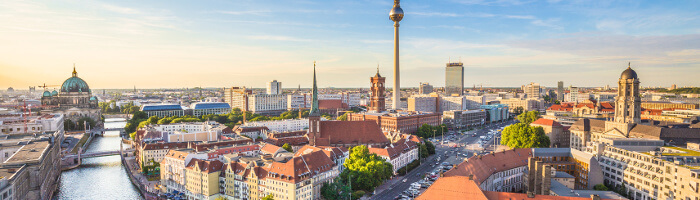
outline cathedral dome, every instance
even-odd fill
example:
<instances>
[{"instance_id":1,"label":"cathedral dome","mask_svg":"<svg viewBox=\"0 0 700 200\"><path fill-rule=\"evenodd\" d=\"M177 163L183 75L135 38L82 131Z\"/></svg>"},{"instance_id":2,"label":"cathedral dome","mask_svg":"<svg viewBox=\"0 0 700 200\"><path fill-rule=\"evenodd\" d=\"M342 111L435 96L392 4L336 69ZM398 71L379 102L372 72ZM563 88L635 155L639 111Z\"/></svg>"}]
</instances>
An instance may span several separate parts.
<instances>
[{"instance_id":1,"label":"cathedral dome","mask_svg":"<svg viewBox=\"0 0 700 200\"><path fill-rule=\"evenodd\" d=\"M95 101L98 99L94 96L93 96L91 97L90 98L91 101Z\"/></svg>"},{"instance_id":2,"label":"cathedral dome","mask_svg":"<svg viewBox=\"0 0 700 200\"><path fill-rule=\"evenodd\" d=\"M51 92L51 96L55 96L58 95L58 92L55 90Z\"/></svg>"},{"instance_id":3,"label":"cathedral dome","mask_svg":"<svg viewBox=\"0 0 700 200\"><path fill-rule=\"evenodd\" d=\"M44 91L42 95L44 97L51 97L52 95L51 96L51 92L47 91Z\"/></svg>"},{"instance_id":4,"label":"cathedral dome","mask_svg":"<svg viewBox=\"0 0 700 200\"><path fill-rule=\"evenodd\" d=\"M77 76L77 73L74 68L74 70L72 76L63 83L60 91L63 92L88 92L90 91L87 83L82 79Z\"/></svg>"},{"instance_id":5,"label":"cathedral dome","mask_svg":"<svg viewBox=\"0 0 700 200\"><path fill-rule=\"evenodd\" d=\"M624 71L622 73L620 79L637 79L637 73L630 67L629 67Z\"/></svg>"}]
</instances>

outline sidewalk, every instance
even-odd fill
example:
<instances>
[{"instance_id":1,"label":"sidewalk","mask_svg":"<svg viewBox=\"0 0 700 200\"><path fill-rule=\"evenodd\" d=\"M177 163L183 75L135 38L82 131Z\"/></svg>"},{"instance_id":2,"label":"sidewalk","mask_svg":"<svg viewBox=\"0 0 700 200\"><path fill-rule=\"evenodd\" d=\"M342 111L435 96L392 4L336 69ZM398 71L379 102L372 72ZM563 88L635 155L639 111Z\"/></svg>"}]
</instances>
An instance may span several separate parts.
<instances>
[{"instance_id":1,"label":"sidewalk","mask_svg":"<svg viewBox=\"0 0 700 200\"><path fill-rule=\"evenodd\" d=\"M375 189L375 194L380 194L386 190L389 189L393 188L392 186L398 183L405 178L403 177L405 176L397 176L392 179L385 181L384 184L383 184L379 186Z\"/></svg>"},{"instance_id":2,"label":"sidewalk","mask_svg":"<svg viewBox=\"0 0 700 200\"><path fill-rule=\"evenodd\" d=\"M139 185L146 189L147 192L156 195L158 195L162 192L154 187L159 184L161 183L158 181L148 181L147 177L141 172L141 170L136 162L134 157L126 157L125 160L127 164L127 167L131 170L127 170L127 172L131 171L131 172L134 177L138 182L138 186ZM158 197L153 197L147 196L150 194L144 194L146 195L146 199L151 199L156 198Z\"/></svg>"}]
</instances>

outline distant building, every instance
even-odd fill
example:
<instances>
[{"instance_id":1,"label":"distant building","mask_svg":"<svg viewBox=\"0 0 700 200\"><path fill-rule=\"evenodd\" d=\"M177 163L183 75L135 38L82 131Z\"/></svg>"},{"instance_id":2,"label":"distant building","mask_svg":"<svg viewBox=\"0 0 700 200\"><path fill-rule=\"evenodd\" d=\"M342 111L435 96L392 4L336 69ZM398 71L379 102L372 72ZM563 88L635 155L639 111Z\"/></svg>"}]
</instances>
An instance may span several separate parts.
<instances>
[{"instance_id":1,"label":"distant building","mask_svg":"<svg viewBox=\"0 0 700 200\"><path fill-rule=\"evenodd\" d=\"M481 108L482 109L486 110L487 114L486 119L486 123L490 123L503 121L509 119L510 119L509 107L505 104L494 104L490 105L482 105Z\"/></svg>"},{"instance_id":2,"label":"distant building","mask_svg":"<svg viewBox=\"0 0 700 200\"><path fill-rule=\"evenodd\" d=\"M658 110L671 109L684 109L688 110L697 109L699 108L698 104L689 103L677 102L654 101L642 101L640 106L644 109L654 109Z\"/></svg>"},{"instance_id":3,"label":"distant building","mask_svg":"<svg viewBox=\"0 0 700 200\"><path fill-rule=\"evenodd\" d=\"M478 126L484 125L486 121L486 110L481 109L479 110L459 110L443 111L443 123L448 127L458 129L468 128Z\"/></svg>"},{"instance_id":4,"label":"distant building","mask_svg":"<svg viewBox=\"0 0 700 200\"><path fill-rule=\"evenodd\" d=\"M560 102L564 102L564 85L563 81L558 81L557 86L557 100Z\"/></svg>"},{"instance_id":5,"label":"distant building","mask_svg":"<svg viewBox=\"0 0 700 200\"><path fill-rule=\"evenodd\" d=\"M527 98L541 98L542 95L541 94L543 90L539 83L537 83L531 82L530 84L522 86L522 88Z\"/></svg>"},{"instance_id":6,"label":"distant building","mask_svg":"<svg viewBox=\"0 0 700 200\"><path fill-rule=\"evenodd\" d=\"M269 130L282 133L283 132L301 131L302 130L308 129L309 126L308 119L286 119L284 120L276 120L264 121L246 122L244 126L253 127L267 127Z\"/></svg>"},{"instance_id":7,"label":"distant building","mask_svg":"<svg viewBox=\"0 0 700 200\"><path fill-rule=\"evenodd\" d=\"M175 104L164 104L162 105L142 105L140 111L146 112L145 113L149 116L147 117L155 116L160 117L158 118L177 116L184 116L185 112L181 105Z\"/></svg>"},{"instance_id":8,"label":"distant building","mask_svg":"<svg viewBox=\"0 0 700 200\"><path fill-rule=\"evenodd\" d=\"M464 89L464 68L462 62L455 63L447 63L446 65L445 74L446 72L445 78L446 82L445 87L445 94L448 96L456 95L457 96L462 96Z\"/></svg>"},{"instance_id":9,"label":"distant building","mask_svg":"<svg viewBox=\"0 0 700 200\"><path fill-rule=\"evenodd\" d=\"M229 88L225 88L224 91L224 102L228 103L229 104L231 108L237 108L243 111L249 111L248 104L248 96L252 94L252 90L248 89L244 87L233 87Z\"/></svg>"},{"instance_id":10,"label":"distant building","mask_svg":"<svg viewBox=\"0 0 700 200\"><path fill-rule=\"evenodd\" d=\"M74 70L71 77L64 81L59 91L48 92L50 91L44 91L41 98L42 109L42 113L64 114L65 118L73 121L77 121L83 117L88 117L101 124L101 110L98 106L98 99L92 95L91 91L88 85L84 80L77 76L77 72L74 67Z\"/></svg>"},{"instance_id":11,"label":"distant building","mask_svg":"<svg viewBox=\"0 0 700 200\"><path fill-rule=\"evenodd\" d=\"M434 113L438 110L437 105L439 97L425 96L412 96L407 99L408 107L408 111L429 112Z\"/></svg>"},{"instance_id":12,"label":"distant building","mask_svg":"<svg viewBox=\"0 0 700 200\"><path fill-rule=\"evenodd\" d=\"M397 142L383 148L369 148L369 153L374 153L376 154L388 162L392 164L394 173L397 173L399 169L403 168L410 163L418 159L418 146L415 142L402 139Z\"/></svg>"},{"instance_id":13,"label":"distant building","mask_svg":"<svg viewBox=\"0 0 700 200\"><path fill-rule=\"evenodd\" d=\"M208 102L200 102L192 104L190 106L193 112L193 115L198 117L203 115L216 114L226 114L231 113L231 108L229 104L228 103Z\"/></svg>"},{"instance_id":14,"label":"distant building","mask_svg":"<svg viewBox=\"0 0 700 200\"><path fill-rule=\"evenodd\" d=\"M277 81L278 80L274 80L272 81L267 83L267 94L274 95L282 94L282 83Z\"/></svg>"},{"instance_id":15,"label":"distant building","mask_svg":"<svg viewBox=\"0 0 700 200\"><path fill-rule=\"evenodd\" d=\"M436 126L442 124L441 113L427 113L408 111L410 112L404 112L400 111L395 113L383 112L385 113L348 113L348 120L355 121L364 121L369 120L373 121L380 126L382 131L387 131L411 134L416 132L421 125L426 124L433 126Z\"/></svg>"},{"instance_id":16,"label":"distant building","mask_svg":"<svg viewBox=\"0 0 700 200\"><path fill-rule=\"evenodd\" d=\"M540 98L540 99L529 98L525 99L521 98L512 98L508 99L505 99L499 100L501 104L507 104L510 109L510 112L513 112L513 110L519 107L522 107L524 111L536 111L543 112L547 109L544 105L544 100Z\"/></svg>"},{"instance_id":17,"label":"distant building","mask_svg":"<svg viewBox=\"0 0 700 200\"><path fill-rule=\"evenodd\" d=\"M247 110L257 114L268 115L278 115L286 111L287 111L287 96L282 94L254 94L250 95L247 95L248 104L247 106Z\"/></svg>"},{"instance_id":18,"label":"distant building","mask_svg":"<svg viewBox=\"0 0 700 200\"><path fill-rule=\"evenodd\" d=\"M429 94L433 92L433 86L428 83L425 83L421 82L419 86L419 94Z\"/></svg>"}]
</instances>

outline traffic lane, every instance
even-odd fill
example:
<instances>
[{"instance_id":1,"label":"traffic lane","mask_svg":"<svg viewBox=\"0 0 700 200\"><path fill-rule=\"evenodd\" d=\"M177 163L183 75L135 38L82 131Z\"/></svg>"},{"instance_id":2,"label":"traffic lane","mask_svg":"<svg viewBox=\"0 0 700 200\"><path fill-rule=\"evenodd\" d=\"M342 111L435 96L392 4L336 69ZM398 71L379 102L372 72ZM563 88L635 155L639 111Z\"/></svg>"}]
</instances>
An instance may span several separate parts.
<instances>
[{"instance_id":1,"label":"traffic lane","mask_svg":"<svg viewBox=\"0 0 700 200\"><path fill-rule=\"evenodd\" d=\"M428 162L423 162L423 164L409 172L407 175L403 176L399 182L392 186L392 188L384 191L382 193L372 196L371 200L372 199L392 199L397 196L401 194L411 186L409 185L423 178L420 176L416 176L417 173L421 175L427 172L432 170ZM403 182L404 178L408 181ZM428 160L432 160L429 156Z\"/></svg>"}]
</instances>

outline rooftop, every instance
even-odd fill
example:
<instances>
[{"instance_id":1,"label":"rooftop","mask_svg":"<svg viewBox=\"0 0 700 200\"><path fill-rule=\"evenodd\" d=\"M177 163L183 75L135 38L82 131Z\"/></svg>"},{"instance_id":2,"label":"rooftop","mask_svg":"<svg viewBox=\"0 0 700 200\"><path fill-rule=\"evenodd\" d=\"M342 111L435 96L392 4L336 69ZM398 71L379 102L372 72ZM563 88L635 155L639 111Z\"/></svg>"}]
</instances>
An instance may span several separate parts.
<instances>
[{"instance_id":1,"label":"rooftop","mask_svg":"<svg viewBox=\"0 0 700 200\"><path fill-rule=\"evenodd\" d=\"M50 146L49 141L36 141L22 147L13 155L5 161L6 164L10 164L27 162L35 160L39 160L43 154L48 148Z\"/></svg>"}]
</instances>

